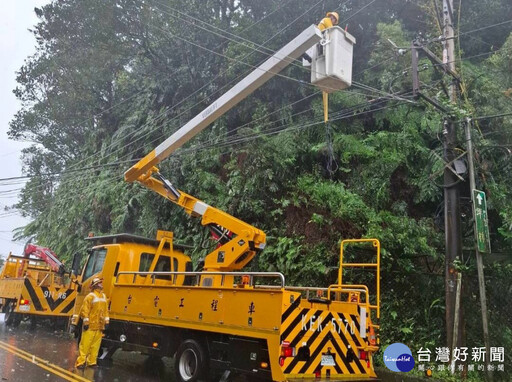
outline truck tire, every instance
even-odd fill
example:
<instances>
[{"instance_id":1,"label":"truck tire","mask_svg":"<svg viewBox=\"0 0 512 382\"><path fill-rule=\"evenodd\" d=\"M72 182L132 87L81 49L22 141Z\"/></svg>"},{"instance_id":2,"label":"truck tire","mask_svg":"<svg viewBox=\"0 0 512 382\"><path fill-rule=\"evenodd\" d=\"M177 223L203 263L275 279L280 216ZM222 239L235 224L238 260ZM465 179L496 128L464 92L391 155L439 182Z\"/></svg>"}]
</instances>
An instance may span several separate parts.
<instances>
[{"instance_id":1,"label":"truck tire","mask_svg":"<svg viewBox=\"0 0 512 382\"><path fill-rule=\"evenodd\" d=\"M203 346L193 339L188 339L181 343L176 353L174 365L177 382L195 382L205 377L207 373L208 365L208 358L204 349Z\"/></svg>"},{"instance_id":2,"label":"truck tire","mask_svg":"<svg viewBox=\"0 0 512 382\"><path fill-rule=\"evenodd\" d=\"M21 316L20 314L15 312L15 301L11 301L7 303L6 308L5 314L4 321L7 326L18 327L21 321Z\"/></svg>"}]
</instances>

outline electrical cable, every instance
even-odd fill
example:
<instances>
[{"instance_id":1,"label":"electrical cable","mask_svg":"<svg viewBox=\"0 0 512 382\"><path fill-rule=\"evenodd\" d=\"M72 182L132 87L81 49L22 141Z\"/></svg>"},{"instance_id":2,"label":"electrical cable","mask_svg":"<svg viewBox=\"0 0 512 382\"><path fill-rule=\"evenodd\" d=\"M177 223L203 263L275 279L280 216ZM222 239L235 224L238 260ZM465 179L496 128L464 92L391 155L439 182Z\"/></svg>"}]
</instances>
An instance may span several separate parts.
<instances>
[{"instance_id":1,"label":"electrical cable","mask_svg":"<svg viewBox=\"0 0 512 382\"><path fill-rule=\"evenodd\" d=\"M255 134L252 136L233 139L224 142L220 142L224 145L222 146L218 144L211 146L199 145L179 152L178 155L182 155L210 148L218 148L232 145L262 137L289 130L289 128L282 128L282 125L280 129L274 129L269 132L263 132ZM369 105L366 103L362 103L352 108L333 115L333 121L339 120L366 114L369 112L377 111L392 107L392 106L383 107L373 110L366 111L358 113L354 113L354 109L355 109ZM314 122L312 123L307 123L297 128L299 128L307 127L322 123L320 122ZM295 124L291 122L292 130L296 129ZM89 169L94 170L98 168L96 166ZM117 163L111 163L116 166L122 162ZM385 99L381 99L380 102L385 101ZM57 174L48 174L52 176Z\"/></svg>"},{"instance_id":2,"label":"electrical cable","mask_svg":"<svg viewBox=\"0 0 512 382\"><path fill-rule=\"evenodd\" d=\"M461 36L469 34L480 31L498 26L504 25L512 22L512 18L511 20L507 20L502 22L490 25L475 29L459 33L458 36L453 36L456 37Z\"/></svg>"},{"instance_id":3,"label":"electrical cable","mask_svg":"<svg viewBox=\"0 0 512 382\"><path fill-rule=\"evenodd\" d=\"M285 131L289 131L306 128L311 126L318 125L324 123L321 121L309 123L297 126L293 126L290 128L284 128L279 130L275 130L268 133L267 132L259 134L253 137L245 137L244 139L237 142L230 142L230 145L237 143L245 142L254 140L263 136L268 136L277 134ZM373 110L358 113L354 113L349 110L349 111L339 117L332 119L335 120L339 120L358 116L377 111L386 109L392 107L399 106L397 105L386 106ZM193 151L198 151L208 148L202 147L198 147ZM109 181L117 182L116 178ZM231 150L225 153L231 153L235 150ZM78 177L83 179L83 174ZM206 161L209 158L205 158ZM69 195L70 197L73 195Z\"/></svg>"},{"instance_id":4,"label":"electrical cable","mask_svg":"<svg viewBox=\"0 0 512 382\"><path fill-rule=\"evenodd\" d=\"M283 27L283 30L290 26L290 25L298 19L297 17L292 23L288 24L284 29ZM311 8L309 9L311 9L316 6L316 5L320 3L320 2L316 4ZM302 14L302 15L298 17L300 18L301 17L305 14ZM138 140L142 138L141 136L140 138L136 139ZM344 3L344 4L348 3L348 1ZM165 33L166 33L163 29L162 31ZM130 142L131 145L134 142ZM367 5L367 6L371 4L371 3ZM272 37L271 37L272 39L275 35ZM193 44L195 43L190 42ZM356 12L357 13L360 11ZM159 27L158 29L160 29ZM295 80L294 78L293 80ZM149 131L148 133L150 133ZM125 146L126 148L126 145Z\"/></svg>"},{"instance_id":5,"label":"electrical cable","mask_svg":"<svg viewBox=\"0 0 512 382\"><path fill-rule=\"evenodd\" d=\"M366 102L351 107L351 109L341 111L342 115L344 112L347 115L357 116L357 113L353 114L353 110L362 107L370 105ZM138 159L133 159L129 161L120 161L116 162L108 163L108 165L113 166L123 164L123 163L136 161ZM107 166L100 165L92 166L87 169L91 170L96 170ZM192 151L186 148L181 154L186 153ZM199 146L199 148L193 147L191 150L197 151L201 149ZM266 133L260 133L255 136L262 136L266 135ZM236 142L232 141L227 141L228 144L232 144ZM304 112L300 112L291 116L302 114ZM46 174L49 176L57 175L59 174ZM333 114L333 117L341 114L340 113L336 113L338 114ZM203 144L202 146L207 148L209 146ZM386 99L381 99L378 101L383 101ZM269 123L273 123L277 121L272 121ZM291 123L292 126L295 123ZM67 172L72 172L71 170ZM177 154L180 155L180 152ZM62 174L65 172L61 173Z\"/></svg>"},{"instance_id":6,"label":"electrical cable","mask_svg":"<svg viewBox=\"0 0 512 382\"><path fill-rule=\"evenodd\" d=\"M173 120L178 118L208 98L217 93L228 86L237 79L243 77L243 74L237 77L221 88L216 91L208 97L204 98L176 117ZM266 43L278 35L284 30L294 23L317 5L324 0L320 0L319 2L314 5L305 12L267 40L264 44ZM180 104L204 88L212 83L218 78L225 73L231 68L227 68L226 70L218 75L212 80L207 84L202 87L191 94L179 103ZM155 128L144 135L135 140L130 142L129 144L136 142L150 134L158 128ZM114 151L115 152L119 151L119 150L128 146L128 144ZM252 52L243 57L243 58L247 57L252 54ZM244 30L244 31L249 29L252 25ZM174 105L173 108L174 109L177 105ZM110 147L114 144L112 143L109 147ZM87 158L93 157L92 155ZM159 115L163 117L163 114Z\"/></svg>"},{"instance_id":7,"label":"electrical cable","mask_svg":"<svg viewBox=\"0 0 512 382\"><path fill-rule=\"evenodd\" d=\"M172 106L172 108L167 108L156 117L165 116L165 113L174 109L181 104L199 92L207 86L209 86L216 79L220 77L220 74L207 84L200 88L195 91L182 100L177 104ZM267 14L267 15L263 17L255 23L242 30L242 33L250 29L257 24L270 15L271 14ZM95 156L95 154L90 155L90 156L83 159L74 165L78 167L78 165ZM136 130L121 139L125 139L134 134L138 131ZM107 149L114 146L113 145L118 142L111 142ZM200 103L196 103L196 104L190 107L187 111L191 110L194 107ZM221 42L215 49L217 49L223 45ZM185 113L182 113L174 118L178 118ZM208 97L205 97L201 102L205 100ZM179 70L175 71L176 74ZM278 7L276 11L280 8Z\"/></svg>"},{"instance_id":8,"label":"electrical cable","mask_svg":"<svg viewBox=\"0 0 512 382\"><path fill-rule=\"evenodd\" d=\"M503 117L510 116L512 116L512 112L508 112L510 113L506 113L491 115L487 115L475 117L470 118L473 120L478 120L491 119ZM464 121L459 121L462 122Z\"/></svg>"},{"instance_id":9,"label":"electrical cable","mask_svg":"<svg viewBox=\"0 0 512 382\"><path fill-rule=\"evenodd\" d=\"M237 61L238 62L252 67L256 69L260 69L259 68L247 63L240 60L234 59L222 54L213 51L196 43L178 36L174 35L172 35L172 36L182 40L196 46L204 49L210 52L221 56L228 59ZM309 83L305 83L302 81L278 73L274 75L280 76L295 81L296 81L302 84L311 85ZM383 91L369 87L368 87L370 91L376 91L380 93L384 92ZM154 27L158 29L164 33L168 33L166 31L158 27L154 26ZM389 97L393 97L395 96L388 93L387 93ZM408 101L411 102L415 102L413 101ZM141 136L139 139L142 138ZM148 134L150 133L149 131Z\"/></svg>"},{"instance_id":10,"label":"electrical cable","mask_svg":"<svg viewBox=\"0 0 512 382\"><path fill-rule=\"evenodd\" d=\"M370 4L367 4L365 7L369 6L371 3L373 3L373 1L370 3ZM359 11L355 13L358 13ZM360 11L362 11L360 10ZM380 64L379 65L380 65ZM378 89L377 90L378 90Z\"/></svg>"}]
</instances>

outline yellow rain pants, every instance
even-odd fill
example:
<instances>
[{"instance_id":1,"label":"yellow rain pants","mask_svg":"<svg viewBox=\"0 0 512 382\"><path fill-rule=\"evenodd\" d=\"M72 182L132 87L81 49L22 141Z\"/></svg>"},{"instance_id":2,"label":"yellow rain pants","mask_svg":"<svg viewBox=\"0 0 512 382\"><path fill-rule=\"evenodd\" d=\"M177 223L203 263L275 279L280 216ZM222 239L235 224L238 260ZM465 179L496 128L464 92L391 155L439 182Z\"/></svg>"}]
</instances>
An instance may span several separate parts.
<instances>
[{"instance_id":1,"label":"yellow rain pants","mask_svg":"<svg viewBox=\"0 0 512 382\"><path fill-rule=\"evenodd\" d=\"M76 361L75 367L83 366L87 361L87 366L92 366L97 364L97 358L102 338L102 330L92 330L90 329L86 331L83 331L79 347L79 356Z\"/></svg>"}]
</instances>

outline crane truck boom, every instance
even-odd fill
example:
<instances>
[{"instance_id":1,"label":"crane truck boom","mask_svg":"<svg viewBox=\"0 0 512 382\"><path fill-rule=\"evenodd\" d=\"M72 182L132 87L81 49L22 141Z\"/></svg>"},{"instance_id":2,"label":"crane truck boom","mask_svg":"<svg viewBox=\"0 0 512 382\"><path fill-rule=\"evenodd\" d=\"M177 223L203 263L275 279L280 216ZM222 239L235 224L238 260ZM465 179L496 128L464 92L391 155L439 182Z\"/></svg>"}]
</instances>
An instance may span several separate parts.
<instances>
[{"instance_id":1,"label":"crane truck boom","mask_svg":"<svg viewBox=\"0 0 512 382\"><path fill-rule=\"evenodd\" d=\"M125 173L125 180L129 182L140 180L145 174L209 125L235 106L253 92L264 84L294 60L301 56L306 50L320 41L323 35L315 25L311 25L298 36L274 54L213 103L206 108L152 151Z\"/></svg>"},{"instance_id":2,"label":"crane truck boom","mask_svg":"<svg viewBox=\"0 0 512 382\"><path fill-rule=\"evenodd\" d=\"M379 318L379 298L373 303L367 285L342 285L343 265L343 242L341 251L338 283L325 288L314 288L317 297L310 297L308 288L286 287L283 274L262 272L238 272L266 245L264 232L179 190L161 174L156 166L169 155L259 87L307 49L331 33L345 33L339 28L320 32L316 26L311 26L170 137L125 173L125 181L137 181L181 207L191 216L201 218L201 223L214 231L221 245L205 257L204 271L193 272L191 258L173 241L173 232L157 231L157 241L126 234L89 239L96 242L84 267L81 278L83 282L72 319L73 326L78 323L81 304L94 277L103 277L105 293L110 300L110 323L102 342L103 351L98 361L107 361L117 349L132 350L163 356L174 356L177 382L192 382L221 375L225 381L231 372L247 374L251 378L284 382L291 379L321 378L369 380L376 378L372 357L378 349L377 325L372 322L373 317ZM361 239L364 243L371 244L380 259L380 245L376 239ZM368 265L377 269L376 285L379 281L378 262ZM263 279L272 281L258 284Z\"/></svg>"},{"instance_id":3,"label":"crane truck boom","mask_svg":"<svg viewBox=\"0 0 512 382\"><path fill-rule=\"evenodd\" d=\"M44 261L51 269L54 272L61 274L67 273L66 269L63 263L59 260L57 256L51 249L44 247L31 243L26 243L23 253L23 257L27 259L32 255ZM22 266L19 271L22 272ZM21 277L20 273L17 277Z\"/></svg>"},{"instance_id":4,"label":"crane truck boom","mask_svg":"<svg viewBox=\"0 0 512 382\"><path fill-rule=\"evenodd\" d=\"M205 257L204 271L231 271L244 268L252 260L256 253L265 248L266 238L264 232L224 212L205 203L190 195L178 190L154 168L139 182L180 206L191 216L201 218L201 224L209 227L219 238L219 247Z\"/></svg>"},{"instance_id":5,"label":"crane truck boom","mask_svg":"<svg viewBox=\"0 0 512 382\"><path fill-rule=\"evenodd\" d=\"M76 285L71 279L67 280L65 276L67 272L64 265L51 249L27 242L22 256L17 256L11 253L8 257L0 274L0 297L3 302L3 310L6 314L5 323L9 325L16 326L23 320L31 318L33 324L38 319L48 319L53 324L58 323L67 324L71 315L77 293Z\"/></svg>"},{"instance_id":6,"label":"crane truck boom","mask_svg":"<svg viewBox=\"0 0 512 382\"><path fill-rule=\"evenodd\" d=\"M177 189L166 179L160 173L155 166L209 125L232 108L278 73L294 60L302 55L305 50L320 41L323 35L317 27L312 25L273 55L239 82L232 88L177 131L137 163L125 172L125 180L129 182L137 181L141 184L163 196L181 207L192 216L202 218L201 223L207 225L221 237L221 246L205 257L205 270L230 271L241 269L251 261L256 253L265 248L265 234L260 230ZM226 232L230 232L234 235L228 239Z\"/></svg>"}]
</instances>

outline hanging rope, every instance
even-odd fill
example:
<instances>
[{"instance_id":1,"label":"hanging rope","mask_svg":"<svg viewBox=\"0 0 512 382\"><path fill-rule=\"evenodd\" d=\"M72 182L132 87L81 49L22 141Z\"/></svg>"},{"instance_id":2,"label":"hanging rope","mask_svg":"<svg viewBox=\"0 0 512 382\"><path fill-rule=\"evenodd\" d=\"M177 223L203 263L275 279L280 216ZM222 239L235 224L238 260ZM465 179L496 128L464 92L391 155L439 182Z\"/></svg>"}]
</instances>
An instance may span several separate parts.
<instances>
[{"instance_id":1,"label":"hanging rope","mask_svg":"<svg viewBox=\"0 0 512 382\"><path fill-rule=\"evenodd\" d=\"M327 163L326 168L331 178L338 169L338 165L335 159L334 154L333 144L332 137L332 130L331 123L327 122L325 123L326 131L326 136L327 158Z\"/></svg>"}]
</instances>

